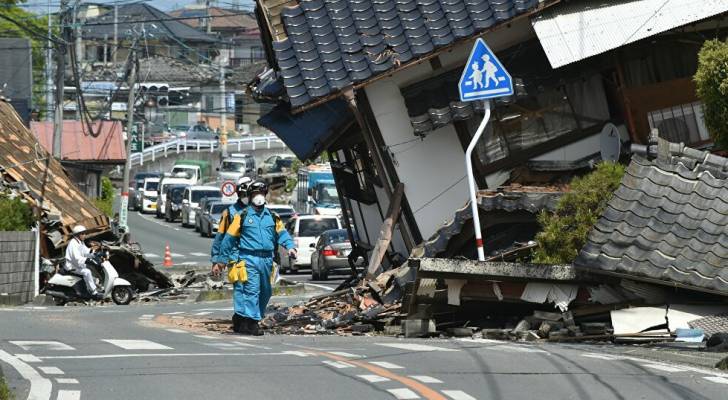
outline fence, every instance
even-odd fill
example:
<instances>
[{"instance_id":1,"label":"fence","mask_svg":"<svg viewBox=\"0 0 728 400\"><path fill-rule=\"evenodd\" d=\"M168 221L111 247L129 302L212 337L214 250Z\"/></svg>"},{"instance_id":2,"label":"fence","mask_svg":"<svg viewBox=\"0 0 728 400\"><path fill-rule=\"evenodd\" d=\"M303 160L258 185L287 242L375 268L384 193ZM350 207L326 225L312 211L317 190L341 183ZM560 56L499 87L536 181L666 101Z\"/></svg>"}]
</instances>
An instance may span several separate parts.
<instances>
[{"instance_id":1,"label":"fence","mask_svg":"<svg viewBox=\"0 0 728 400\"><path fill-rule=\"evenodd\" d=\"M0 232L0 304L9 304L13 305L22 304L30 301L34 298L36 277L35 262L36 236L35 232Z\"/></svg>"}]
</instances>

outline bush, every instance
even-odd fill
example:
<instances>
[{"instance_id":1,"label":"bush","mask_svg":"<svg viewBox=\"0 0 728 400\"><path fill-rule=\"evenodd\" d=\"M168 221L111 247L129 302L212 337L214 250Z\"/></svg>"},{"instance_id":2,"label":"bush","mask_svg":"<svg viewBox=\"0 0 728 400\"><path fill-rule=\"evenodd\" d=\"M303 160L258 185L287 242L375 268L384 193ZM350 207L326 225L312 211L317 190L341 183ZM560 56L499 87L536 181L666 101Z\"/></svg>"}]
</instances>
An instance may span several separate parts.
<instances>
[{"instance_id":1,"label":"bush","mask_svg":"<svg viewBox=\"0 0 728 400\"><path fill-rule=\"evenodd\" d=\"M113 211L114 189L113 185L111 181L108 177L102 177L101 182L101 196L94 200L94 204L105 214L110 217L113 217Z\"/></svg>"},{"instance_id":2,"label":"bush","mask_svg":"<svg viewBox=\"0 0 728 400\"><path fill-rule=\"evenodd\" d=\"M716 40L705 41L698 55L698 68L694 78L697 90L697 95L704 104L704 116L706 124L716 147L720 149L728 149L728 42Z\"/></svg>"},{"instance_id":3,"label":"bush","mask_svg":"<svg viewBox=\"0 0 728 400\"><path fill-rule=\"evenodd\" d=\"M594 171L582 177L574 179L571 184L571 190L560 199L554 212L542 212L537 219L542 228L536 237L538 245L534 253L533 261L537 263L555 264L564 263L571 263L585 243L589 232L605 209L607 203L618 186L624 173L624 166L613 162L604 162L597 165Z\"/></svg>"},{"instance_id":4,"label":"bush","mask_svg":"<svg viewBox=\"0 0 728 400\"><path fill-rule=\"evenodd\" d=\"M29 230L34 222L33 212L30 206L18 197L11 199L3 195L0 199L0 231L25 231Z\"/></svg>"},{"instance_id":5,"label":"bush","mask_svg":"<svg viewBox=\"0 0 728 400\"><path fill-rule=\"evenodd\" d=\"M4 377L0 374L0 400L14 400L15 398L14 394L8 386L6 382Z\"/></svg>"}]
</instances>

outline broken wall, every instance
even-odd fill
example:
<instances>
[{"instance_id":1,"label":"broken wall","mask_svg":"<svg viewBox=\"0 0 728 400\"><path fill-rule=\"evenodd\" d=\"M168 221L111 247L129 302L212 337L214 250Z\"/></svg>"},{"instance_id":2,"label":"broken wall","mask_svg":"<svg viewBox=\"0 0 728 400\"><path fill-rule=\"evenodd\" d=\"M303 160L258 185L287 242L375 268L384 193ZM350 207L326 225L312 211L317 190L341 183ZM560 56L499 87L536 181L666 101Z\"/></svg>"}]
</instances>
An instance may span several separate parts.
<instances>
[{"instance_id":1,"label":"broken wall","mask_svg":"<svg viewBox=\"0 0 728 400\"><path fill-rule=\"evenodd\" d=\"M0 304L19 305L32 300L35 288L34 281L35 239L35 232L0 232Z\"/></svg>"}]
</instances>

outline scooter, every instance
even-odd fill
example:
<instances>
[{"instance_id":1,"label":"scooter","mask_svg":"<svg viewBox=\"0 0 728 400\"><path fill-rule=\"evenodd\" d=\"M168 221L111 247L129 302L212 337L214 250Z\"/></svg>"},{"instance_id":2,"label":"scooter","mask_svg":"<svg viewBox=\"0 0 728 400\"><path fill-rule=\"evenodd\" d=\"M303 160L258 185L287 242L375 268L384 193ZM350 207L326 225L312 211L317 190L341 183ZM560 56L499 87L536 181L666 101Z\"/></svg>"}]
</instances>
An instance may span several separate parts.
<instances>
[{"instance_id":1,"label":"scooter","mask_svg":"<svg viewBox=\"0 0 728 400\"><path fill-rule=\"evenodd\" d=\"M117 271L109 261L109 252L107 248L102 248L87 259L87 264L96 268L102 275L102 282L96 282L102 290L103 299L111 298L113 302L119 305L128 305L134 297L135 293L131 285L127 280L120 278ZM61 266L55 274L49 280L46 287L45 294L53 297L56 305L63 305L70 301L86 301L95 299L88 290L82 276L75 274L71 271L67 271Z\"/></svg>"}]
</instances>

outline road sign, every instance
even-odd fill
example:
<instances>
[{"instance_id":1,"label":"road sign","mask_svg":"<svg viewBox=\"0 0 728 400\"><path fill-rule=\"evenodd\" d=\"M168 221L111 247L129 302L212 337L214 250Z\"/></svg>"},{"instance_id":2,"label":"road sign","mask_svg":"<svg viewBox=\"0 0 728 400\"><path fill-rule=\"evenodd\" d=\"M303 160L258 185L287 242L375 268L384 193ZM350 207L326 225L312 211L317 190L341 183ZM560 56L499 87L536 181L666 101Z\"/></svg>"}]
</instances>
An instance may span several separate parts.
<instances>
[{"instance_id":1,"label":"road sign","mask_svg":"<svg viewBox=\"0 0 728 400\"><path fill-rule=\"evenodd\" d=\"M478 38L475 43L472 49L468 60L459 82L459 91L461 101L467 101L482 100L512 95L513 91L512 79L510 75L492 51L481 38Z\"/></svg>"},{"instance_id":2,"label":"road sign","mask_svg":"<svg viewBox=\"0 0 728 400\"><path fill-rule=\"evenodd\" d=\"M236 191L236 187L233 181L224 181L221 187L221 191L223 195L229 197L234 195Z\"/></svg>"}]
</instances>

